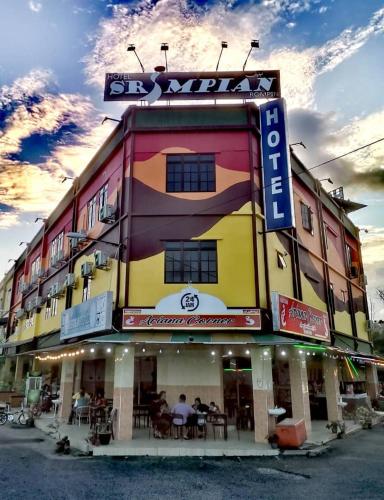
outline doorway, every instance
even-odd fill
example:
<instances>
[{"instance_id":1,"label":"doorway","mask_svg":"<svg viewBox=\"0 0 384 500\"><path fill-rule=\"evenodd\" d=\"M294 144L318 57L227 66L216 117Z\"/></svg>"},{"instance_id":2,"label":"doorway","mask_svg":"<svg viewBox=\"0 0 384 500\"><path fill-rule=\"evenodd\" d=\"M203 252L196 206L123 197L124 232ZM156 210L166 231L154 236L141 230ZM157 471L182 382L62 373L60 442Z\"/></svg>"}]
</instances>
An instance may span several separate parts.
<instances>
[{"instance_id":1,"label":"doorway","mask_svg":"<svg viewBox=\"0 0 384 500\"><path fill-rule=\"evenodd\" d=\"M155 356L149 356L143 357L135 357L134 368L134 405L147 405L152 402L157 392L157 361Z\"/></svg>"},{"instance_id":2,"label":"doorway","mask_svg":"<svg viewBox=\"0 0 384 500\"><path fill-rule=\"evenodd\" d=\"M254 426L253 405L253 395L252 374L251 359L244 357L235 357L223 360L223 376L224 398L224 411L228 416L228 424L236 424L239 429L246 430L253 430Z\"/></svg>"},{"instance_id":3,"label":"doorway","mask_svg":"<svg viewBox=\"0 0 384 500\"><path fill-rule=\"evenodd\" d=\"M104 394L105 372L105 359L97 359L91 360L83 361L82 366L82 372L81 385L89 395L95 395L98 391L102 391Z\"/></svg>"}]
</instances>

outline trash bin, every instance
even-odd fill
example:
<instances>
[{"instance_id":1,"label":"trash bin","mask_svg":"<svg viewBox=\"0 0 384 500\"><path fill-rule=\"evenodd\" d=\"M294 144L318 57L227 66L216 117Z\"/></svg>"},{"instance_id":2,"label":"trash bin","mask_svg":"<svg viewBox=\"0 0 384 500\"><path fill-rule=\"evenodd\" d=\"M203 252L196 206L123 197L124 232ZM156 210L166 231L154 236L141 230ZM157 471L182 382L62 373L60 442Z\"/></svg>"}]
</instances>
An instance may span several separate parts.
<instances>
[{"instance_id":1,"label":"trash bin","mask_svg":"<svg viewBox=\"0 0 384 500\"><path fill-rule=\"evenodd\" d=\"M275 432L278 438L278 443L279 447L286 448L298 448L304 443L307 438L304 419L300 419L286 418L276 425Z\"/></svg>"}]
</instances>

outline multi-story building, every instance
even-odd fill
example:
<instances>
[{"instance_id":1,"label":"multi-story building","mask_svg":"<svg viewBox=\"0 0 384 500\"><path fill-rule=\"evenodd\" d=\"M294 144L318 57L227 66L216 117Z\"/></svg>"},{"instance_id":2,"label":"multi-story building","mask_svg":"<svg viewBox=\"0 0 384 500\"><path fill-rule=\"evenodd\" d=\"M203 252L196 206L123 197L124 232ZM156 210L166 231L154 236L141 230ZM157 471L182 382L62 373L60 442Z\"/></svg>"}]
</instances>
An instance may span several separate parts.
<instances>
[{"instance_id":1,"label":"multi-story building","mask_svg":"<svg viewBox=\"0 0 384 500\"><path fill-rule=\"evenodd\" d=\"M199 396L206 402L215 401L231 420L246 413L254 427L254 440L264 442L274 423L267 410L278 404L287 410L286 415L303 418L309 433L312 419L341 420L340 392L367 392L374 398L377 391L377 379L367 326L368 312L358 230L347 216L348 202L330 196L291 151L295 228L273 232L265 231L258 108L252 104L223 106L129 107L113 132L15 264L5 355L17 357L17 365L33 357L35 370L40 366L47 383L60 385L63 417L69 415L72 393L82 385L90 393L102 388L118 410L118 439L132 438L133 406L148 403L155 392L166 389L169 403L174 403L181 392L190 400ZM16 378L23 372L16 367Z\"/></svg>"}]
</instances>

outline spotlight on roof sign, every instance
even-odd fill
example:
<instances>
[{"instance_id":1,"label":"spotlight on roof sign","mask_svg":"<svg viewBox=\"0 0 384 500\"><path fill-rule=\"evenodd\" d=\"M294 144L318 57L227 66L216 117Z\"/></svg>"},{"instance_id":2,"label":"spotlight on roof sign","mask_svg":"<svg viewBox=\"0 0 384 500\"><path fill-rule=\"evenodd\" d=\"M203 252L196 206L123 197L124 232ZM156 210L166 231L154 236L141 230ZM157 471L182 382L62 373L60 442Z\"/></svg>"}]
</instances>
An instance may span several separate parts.
<instances>
[{"instance_id":1,"label":"spotlight on roof sign","mask_svg":"<svg viewBox=\"0 0 384 500\"><path fill-rule=\"evenodd\" d=\"M266 231L275 231L294 227L294 210L292 190L292 182L290 160L288 148L285 105L284 99L278 99L263 104L259 107L260 118L262 160L263 185L264 193L264 210Z\"/></svg>"},{"instance_id":2,"label":"spotlight on roof sign","mask_svg":"<svg viewBox=\"0 0 384 500\"><path fill-rule=\"evenodd\" d=\"M280 98L280 72L276 70L262 71L220 72L173 73L155 71L151 73L107 73L105 78L104 101L143 101L151 104L158 100L217 99L255 99Z\"/></svg>"}]
</instances>

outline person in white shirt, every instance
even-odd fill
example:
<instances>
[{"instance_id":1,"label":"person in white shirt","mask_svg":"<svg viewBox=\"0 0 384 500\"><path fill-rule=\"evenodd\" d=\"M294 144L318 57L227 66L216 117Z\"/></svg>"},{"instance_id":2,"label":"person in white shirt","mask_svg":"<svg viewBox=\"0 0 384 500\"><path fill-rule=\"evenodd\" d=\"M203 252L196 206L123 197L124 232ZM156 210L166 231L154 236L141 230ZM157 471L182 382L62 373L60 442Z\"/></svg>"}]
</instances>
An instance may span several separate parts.
<instances>
[{"instance_id":1,"label":"person in white shirt","mask_svg":"<svg viewBox=\"0 0 384 500\"><path fill-rule=\"evenodd\" d=\"M183 426L184 436L182 437L186 440L190 439L189 438L186 430L186 426L189 417L195 413L194 409L190 405L186 403L186 398L185 394L180 394L179 398L179 402L172 408L172 413L181 416L178 418L173 418L173 424L177 426ZM179 435L175 434L175 439L177 439Z\"/></svg>"}]
</instances>

